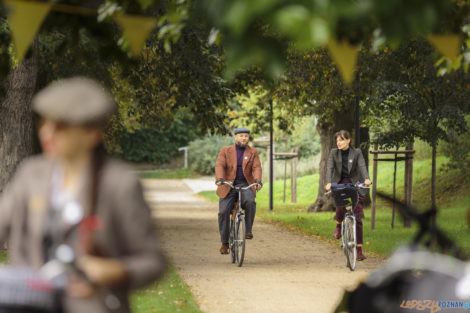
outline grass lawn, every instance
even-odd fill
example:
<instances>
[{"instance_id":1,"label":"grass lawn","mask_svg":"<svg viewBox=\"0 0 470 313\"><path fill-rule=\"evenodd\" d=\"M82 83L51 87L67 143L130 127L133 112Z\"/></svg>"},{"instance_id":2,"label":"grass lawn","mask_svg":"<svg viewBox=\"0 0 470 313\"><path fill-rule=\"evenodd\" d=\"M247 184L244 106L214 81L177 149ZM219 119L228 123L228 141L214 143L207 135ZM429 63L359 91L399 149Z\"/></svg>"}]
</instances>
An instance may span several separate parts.
<instances>
[{"instance_id":1,"label":"grass lawn","mask_svg":"<svg viewBox=\"0 0 470 313\"><path fill-rule=\"evenodd\" d=\"M269 187L267 183L257 196L257 216L272 222L297 231L318 236L328 241L332 241L331 237L334 229L334 212L316 213L307 213L307 207L315 201L318 188L318 175L311 175L298 178L297 203L293 204L289 203L290 199L290 182L287 181L286 195L287 203L282 203L283 191L283 180L274 181L274 211L270 213L268 209L269 199ZM467 222L467 212L470 208L470 181L468 173L463 173L455 171L438 171L437 178L438 225L446 231L448 235L456 240L461 247L466 249L470 256L470 234ZM416 224L409 228L404 228L401 219L396 215L395 228L391 230L391 205L378 199L376 215L376 229L372 231L370 227L370 208L366 208L364 222L364 246L366 251L373 252L383 256L388 256L399 245L410 241L416 232ZM426 208L430 206L430 180L431 160L419 160L414 162L414 204L419 208ZM382 162L379 166L377 184L378 189L392 195L393 177L393 162ZM397 198L403 198L403 186L404 164L398 163L397 172ZM201 196L213 201L217 199L214 192L202 192ZM446 162L446 158L438 158L438 168Z\"/></svg>"},{"instance_id":2,"label":"grass lawn","mask_svg":"<svg viewBox=\"0 0 470 313\"><path fill-rule=\"evenodd\" d=\"M202 313L194 299L194 298L189 288L182 280L174 267L169 267L169 268L164 278L160 281L152 284L146 288L134 292L131 297L131 308L134 313L181 312L182 313Z\"/></svg>"},{"instance_id":3,"label":"grass lawn","mask_svg":"<svg viewBox=\"0 0 470 313\"><path fill-rule=\"evenodd\" d=\"M8 255L6 251L4 250L0 250L0 264L6 264L8 261Z\"/></svg>"},{"instance_id":4,"label":"grass lawn","mask_svg":"<svg viewBox=\"0 0 470 313\"><path fill-rule=\"evenodd\" d=\"M194 178L198 178L202 176L190 169L186 169L182 168L184 169L169 169L153 171L144 171L139 174L140 178L150 179L173 179Z\"/></svg>"}]
</instances>

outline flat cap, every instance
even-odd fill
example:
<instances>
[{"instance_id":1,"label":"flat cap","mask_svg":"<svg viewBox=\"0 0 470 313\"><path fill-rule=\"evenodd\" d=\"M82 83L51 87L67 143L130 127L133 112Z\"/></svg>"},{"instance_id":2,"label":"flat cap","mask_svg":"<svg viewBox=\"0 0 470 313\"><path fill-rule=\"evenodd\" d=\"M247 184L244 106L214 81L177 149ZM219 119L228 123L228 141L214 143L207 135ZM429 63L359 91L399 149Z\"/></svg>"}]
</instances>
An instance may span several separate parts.
<instances>
[{"instance_id":1,"label":"flat cap","mask_svg":"<svg viewBox=\"0 0 470 313\"><path fill-rule=\"evenodd\" d=\"M242 127L240 128L236 128L234 131L234 133L235 135L241 133L246 133L250 134L250 130L246 128Z\"/></svg>"},{"instance_id":2,"label":"flat cap","mask_svg":"<svg viewBox=\"0 0 470 313\"><path fill-rule=\"evenodd\" d=\"M73 125L100 124L104 124L114 112L117 107L111 97L100 84L93 80L82 77L75 77L66 79L59 80L51 84L40 91L33 97L32 104L33 110L42 116L57 121Z\"/></svg>"}]
</instances>

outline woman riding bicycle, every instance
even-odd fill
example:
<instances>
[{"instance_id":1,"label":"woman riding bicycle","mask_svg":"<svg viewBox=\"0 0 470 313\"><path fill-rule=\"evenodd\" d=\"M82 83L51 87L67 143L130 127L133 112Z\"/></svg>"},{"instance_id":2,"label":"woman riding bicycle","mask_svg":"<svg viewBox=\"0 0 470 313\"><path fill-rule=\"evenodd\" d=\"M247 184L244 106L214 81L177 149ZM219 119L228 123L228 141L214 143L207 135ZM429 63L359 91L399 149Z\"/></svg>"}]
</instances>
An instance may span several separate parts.
<instances>
[{"instance_id":1,"label":"woman riding bicycle","mask_svg":"<svg viewBox=\"0 0 470 313\"><path fill-rule=\"evenodd\" d=\"M335 134L334 139L338 148L333 148L330 153L327 165L327 171L326 176L327 184L325 187L327 191L331 189L331 183L349 183L364 182L368 187L371 183L368 172L361 150L350 146L351 137L348 131L341 130ZM362 251L363 237L363 225L362 221L363 213L363 203L367 191L360 188L358 203L353 209L356 220L357 250L357 259L362 260L366 259ZM341 207L336 207L336 227L333 236L336 240L341 237L341 224L345 215L345 208Z\"/></svg>"}]
</instances>

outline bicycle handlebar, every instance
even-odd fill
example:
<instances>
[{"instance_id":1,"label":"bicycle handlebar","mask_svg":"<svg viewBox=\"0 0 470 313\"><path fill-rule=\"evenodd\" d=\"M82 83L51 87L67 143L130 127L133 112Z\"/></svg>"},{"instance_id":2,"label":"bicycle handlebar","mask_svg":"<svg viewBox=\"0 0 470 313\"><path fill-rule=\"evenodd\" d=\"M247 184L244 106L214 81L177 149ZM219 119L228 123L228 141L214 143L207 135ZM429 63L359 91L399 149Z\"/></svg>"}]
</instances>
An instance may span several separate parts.
<instances>
[{"instance_id":1,"label":"bicycle handlebar","mask_svg":"<svg viewBox=\"0 0 470 313\"><path fill-rule=\"evenodd\" d=\"M242 190L247 190L251 188L252 187L259 185L259 183L254 183L248 186L244 187L237 187L233 185L233 182L227 181L221 181L222 185L225 184L229 185L230 187L235 189L236 188Z\"/></svg>"},{"instance_id":2,"label":"bicycle handlebar","mask_svg":"<svg viewBox=\"0 0 470 313\"><path fill-rule=\"evenodd\" d=\"M366 185L363 183L356 183L354 186L357 188L366 189L370 189L371 187Z\"/></svg>"},{"instance_id":3,"label":"bicycle handlebar","mask_svg":"<svg viewBox=\"0 0 470 313\"><path fill-rule=\"evenodd\" d=\"M363 183L356 182L358 183L354 184L354 187L364 189L370 189L371 187L366 185ZM332 193L331 187L330 190L325 193L325 195L328 195Z\"/></svg>"}]
</instances>

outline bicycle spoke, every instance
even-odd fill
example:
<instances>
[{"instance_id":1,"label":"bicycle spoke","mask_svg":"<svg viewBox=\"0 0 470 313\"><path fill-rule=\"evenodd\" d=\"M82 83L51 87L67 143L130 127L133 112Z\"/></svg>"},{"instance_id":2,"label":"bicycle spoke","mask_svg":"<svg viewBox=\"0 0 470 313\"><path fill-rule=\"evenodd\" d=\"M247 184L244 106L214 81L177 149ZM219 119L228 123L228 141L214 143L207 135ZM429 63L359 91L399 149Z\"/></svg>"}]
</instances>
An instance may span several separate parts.
<instances>
[{"instance_id":1,"label":"bicycle spoke","mask_svg":"<svg viewBox=\"0 0 470 313\"><path fill-rule=\"evenodd\" d=\"M234 233L234 222L232 218L231 217L230 226L230 233L229 242L230 254L231 262L234 263L235 263L236 259L236 251L234 239L235 234Z\"/></svg>"},{"instance_id":2,"label":"bicycle spoke","mask_svg":"<svg viewBox=\"0 0 470 313\"><path fill-rule=\"evenodd\" d=\"M235 232L236 236L235 234L236 252L236 261L238 266L241 267L243 263L244 259L245 249L245 244L246 240L245 238L246 234L246 230L245 219L244 215L240 215L238 221L238 223L236 223Z\"/></svg>"},{"instance_id":3,"label":"bicycle spoke","mask_svg":"<svg viewBox=\"0 0 470 313\"><path fill-rule=\"evenodd\" d=\"M351 271L355 270L357 253L356 248L355 226L354 219L350 217L346 219L346 244L345 250L347 259L347 264Z\"/></svg>"}]
</instances>

